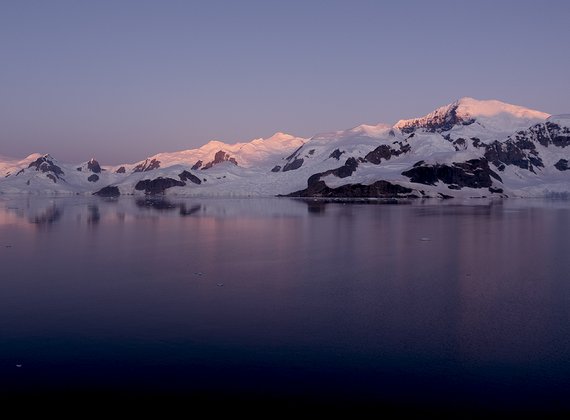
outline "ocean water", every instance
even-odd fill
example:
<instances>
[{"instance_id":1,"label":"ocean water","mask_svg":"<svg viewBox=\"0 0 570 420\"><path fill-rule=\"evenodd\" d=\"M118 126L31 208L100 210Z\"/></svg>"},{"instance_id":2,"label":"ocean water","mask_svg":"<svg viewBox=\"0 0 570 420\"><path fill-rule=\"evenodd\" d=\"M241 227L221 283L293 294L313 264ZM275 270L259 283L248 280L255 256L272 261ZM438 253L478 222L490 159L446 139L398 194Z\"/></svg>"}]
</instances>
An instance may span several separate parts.
<instances>
[{"instance_id":1,"label":"ocean water","mask_svg":"<svg viewBox=\"0 0 570 420\"><path fill-rule=\"evenodd\" d=\"M570 369L570 201L517 200L423 201L375 204L269 199L119 199L4 197L0 201L0 395L9 398L55 397L172 398L194 404L205 402L259 403L278 406L369 407L424 410L559 412L570 410Z\"/></svg>"}]
</instances>

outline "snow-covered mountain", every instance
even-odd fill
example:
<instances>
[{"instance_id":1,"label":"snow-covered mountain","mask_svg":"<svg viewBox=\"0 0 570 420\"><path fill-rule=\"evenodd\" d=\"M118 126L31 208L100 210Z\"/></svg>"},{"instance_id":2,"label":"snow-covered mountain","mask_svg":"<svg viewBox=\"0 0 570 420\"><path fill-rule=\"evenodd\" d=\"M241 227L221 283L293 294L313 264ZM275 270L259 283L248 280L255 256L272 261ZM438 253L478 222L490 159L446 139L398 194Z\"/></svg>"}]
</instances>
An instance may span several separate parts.
<instances>
[{"instance_id":1,"label":"snow-covered mountain","mask_svg":"<svg viewBox=\"0 0 570 420\"><path fill-rule=\"evenodd\" d=\"M319 134L307 139L280 133L266 139L256 139L246 143L229 144L212 141L197 149L154 155L140 162L114 166L102 166L94 159L74 165L61 163L49 155L32 155L20 161L0 158L0 193L65 194L96 194L106 196L156 194L193 196L265 196L286 195L308 197L452 197L570 196L570 115L551 116L542 112L493 100L481 101L470 98L462 98L423 117L398 121L395 125L363 125L347 130Z\"/></svg>"}]
</instances>

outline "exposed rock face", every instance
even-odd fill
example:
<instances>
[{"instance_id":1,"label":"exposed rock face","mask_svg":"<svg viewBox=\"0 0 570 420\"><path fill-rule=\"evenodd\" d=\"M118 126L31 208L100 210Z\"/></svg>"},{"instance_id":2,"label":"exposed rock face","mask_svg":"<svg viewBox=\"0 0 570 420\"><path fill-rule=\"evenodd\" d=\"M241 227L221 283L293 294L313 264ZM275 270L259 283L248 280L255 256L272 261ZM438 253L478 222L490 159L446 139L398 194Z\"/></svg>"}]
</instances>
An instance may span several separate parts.
<instances>
[{"instance_id":1,"label":"exposed rock face","mask_svg":"<svg viewBox=\"0 0 570 420\"><path fill-rule=\"evenodd\" d=\"M118 174L123 174L127 171L126 170L124 166L122 166L120 167L116 170L117 175Z\"/></svg>"},{"instance_id":2,"label":"exposed rock face","mask_svg":"<svg viewBox=\"0 0 570 420\"><path fill-rule=\"evenodd\" d=\"M336 188L329 188L321 178L326 176L331 175L341 178L345 178L352 175L359 165L358 161L353 157L347 159L344 165L338 168L315 174L310 177L307 182L308 186L305 190L295 192L287 195L293 197L320 197L383 198L414 197L419 196L412 191L414 190L381 180L370 185L356 184L349 184Z\"/></svg>"},{"instance_id":3,"label":"exposed rock face","mask_svg":"<svg viewBox=\"0 0 570 420\"><path fill-rule=\"evenodd\" d=\"M191 170L197 170L201 167L203 163L202 160L198 160L191 168Z\"/></svg>"},{"instance_id":4,"label":"exposed rock face","mask_svg":"<svg viewBox=\"0 0 570 420\"><path fill-rule=\"evenodd\" d=\"M365 198L415 198L420 197L413 190L396 184L381 180L370 185L354 184L343 185L337 188L331 188L326 185L324 181L318 180L309 185L307 189L288 194L291 197L322 197Z\"/></svg>"},{"instance_id":5,"label":"exposed rock face","mask_svg":"<svg viewBox=\"0 0 570 420\"><path fill-rule=\"evenodd\" d=\"M99 164L95 159L92 159L88 161L87 166L88 170L96 174L101 173L101 168Z\"/></svg>"},{"instance_id":6,"label":"exposed rock face","mask_svg":"<svg viewBox=\"0 0 570 420\"><path fill-rule=\"evenodd\" d=\"M471 140L473 147L478 148L485 147L484 143L478 138L476 137L472 137Z\"/></svg>"},{"instance_id":7,"label":"exposed rock face","mask_svg":"<svg viewBox=\"0 0 570 420\"><path fill-rule=\"evenodd\" d=\"M48 173L50 179L56 182L56 178L58 179L62 175L64 175L64 173L59 166L55 165L48 155L39 158L29 164L28 168L35 168L36 171L40 171L44 173Z\"/></svg>"},{"instance_id":8,"label":"exposed rock face","mask_svg":"<svg viewBox=\"0 0 570 420\"><path fill-rule=\"evenodd\" d=\"M149 161L147 158L144 162L136 166L133 170L134 173L141 172L145 172L160 168L160 161L153 159Z\"/></svg>"},{"instance_id":9,"label":"exposed rock face","mask_svg":"<svg viewBox=\"0 0 570 420\"><path fill-rule=\"evenodd\" d=\"M526 138L532 141L535 141L546 147L550 145L563 148L569 146L570 146L570 128L562 126L552 121L547 121L544 123L540 123L533 126L526 130L516 133L517 138L522 137Z\"/></svg>"},{"instance_id":10,"label":"exposed rock face","mask_svg":"<svg viewBox=\"0 0 570 420\"><path fill-rule=\"evenodd\" d=\"M298 169L303 165L304 161L304 159L299 157L300 152L303 146L301 146L297 149L290 155L286 158L287 162L283 167L282 171L285 172Z\"/></svg>"},{"instance_id":11,"label":"exposed rock face","mask_svg":"<svg viewBox=\"0 0 570 420\"><path fill-rule=\"evenodd\" d=\"M401 142L394 142L395 147L386 144L378 146L377 148L370 152L365 156L365 160L376 165L380 164L382 160L388 160L392 157L401 155L401 154L409 152L411 148L409 144L405 144Z\"/></svg>"},{"instance_id":12,"label":"exposed rock face","mask_svg":"<svg viewBox=\"0 0 570 420\"><path fill-rule=\"evenodd\" d=\"M89 176L88 179L89 182L97 182L99 180L99 176L95 174L93 174Z\"/></svg>"},{"instance_id":13,"label":"exposed rock face","mask_svg":"<svg viewBox=\"0 0 570 420\"><path fill-rule=\"evenodd\" d=\"M570 145L570 128L561 126L555 122L548 121L534 125L526 130L519 131L503 142L496 141L485 146L485 157L502 172L506 166L511 165L536 173L535 168L544 168L544 163L540 157L537 146L539 144L545 147L555 147L564 148Z\"/></svg>"},{"instance_id":14,"label":"exposed rock face","mask_svg":"<svg viewBox=\"0 0 570 420\"><path fill-rule=\"evenodd\" d=\"M95 195L103 197L116 197L120 196L120 192L118 187L114 186L107 186L98 191L93 193L93 195Z\"/></svg>"},{"instance_id":15,"label":"exposed rock face","mask_svg":"<svg viewBox=\"0 0 570 420\"><path fill-rule=\"evenodd\" d=\"M465 139L460 137L460 138L455 139L452 143L456 151L465 150L467 147L467 143Z\"/></svg>"},{"instance_id":16,"label":"exposed rock face","mask_svg":"<svg viewBox=\"0 0 570 420\"><path fill-rule=\"evenodd\" d=\"M346 152L342 151L338 150L340 149L335 149L329 156L329 158L333 158L337 160L340 160L340 156L344 153Z\"/></svg>"},{"instance_id":17,"label":"exposed rock face","mask_svg":"<svg viewBox=\"0 0 570 420\"><path fill-rule=\"evenodd\" d=\"M429 132L437 132L439 133L451 130L455 125L469 125L475 122L473 118L462 116L457 113L457 109L459 108L459 103L456 103L444 110L437 110L425 117L407 121L398 127L402 132L407 134L414 132L417 128L421 128Z\"/></svg>"},{"instance_id":18,"label":"exposed rock face","mask_svg":"<svg viewBox=\"0 0 570 420\"><path fill-rule=\"evenodd\" d=\"M544 167L543 163L539 156L534 143L524 138L521 138L516 140L510 139L504 142L496 141L486 145L484 156L488 161L492 163L502 172L506 165L513 165L530 171L535 173L534 167Z\"/></svg>"},{"instance_id":19,"label":"exposed rock face","mask_svg":"<svg viewBox=\"0 0 570 420\"><path fill-rule=\"evenodd\" d=\"M475 188L490 188L493 184L493 178L502 183L501 178L494 172L489 167L487 160L483 159L473 159L465 162L455 163L451 165L443 164L426 164L421 161L417 163L409 170L403 172L402 174L410 179L411 182L427 185L434 185L440 181L450 186L451 189L460 189L464 187Z\"/></svg>"},{"instance_id":20,"label":"exposed rock face","mask_svg":"<svg viewBox=\"0 0 570 420\"><path fill-rule=\"evenodd\" d=\"M559 170L560 171L565 171L570 169L570 168L568 165L569 161L565 159L560 159L555 165L554 163L555 168Z\"/></svg>"},{"instance_id":21,"label":"exposed rock face","mask_svg":"<svg viewBox=\"0 0 570 420\"><path fill-rule=\"evenodd\" d=\"M280 171L281 170L281 166L279 165L277 165L271 169L272 170L270 171L275 173Z\"/></svg>"},{"instance_id":22,"label":"exposed rock face","mask_svg":"<svg viewBox=\"0 0 570 420\"><path fill-rule=\"evenodd\" d=\"M302 165L304 161L304 159L302 158L296 158L290 162L287 163L283 168L283 172L287 172L287 171L299 169Z\"/></svg>"},{"instance_id":23,"label":"exposed rock face","mask_svg":"<svg viewBox=\"0 0 570 420\"><path fill-rule=\"evenodd\" d=\"M214 160L208 163L202 167L202 170L206 170L209 169L215 165L224 162L228 161L236 165L237 166L238 164L236 160L224 151L220 150L215 154L214 159Z\"/></svg>"},{"instance_id":24,"label":"exposed rock face","mask_svg":"<svg viewBox=\"0 0 570 420\"><path fill-rule=\"evenodd\" d=\"M551 143L555 146L564 148L565 147L570 146L570 127L562 127L558 124L547 121L545 124L550 136Z\"/></svg>"},{"instance_id":25,"label":"exposed rock face","mask_svg":"<svg viewBox=\"0 0 570 420\"><path fill-rule=\"evenodd\" d=\"M292 160L298 156L300 152L303 147L303 145L302 145L296 149L292 154L287 157L286 158L287 161L291 161Z\"/></svg>"},{"instance_id":26,"label":"exposed rock face","mask_svg":"<svg viewBox=\"0 0 570 420\"><path fill-rule=\"evenodd\" d=\"M202 181L196 176L189 172L185 170L178 175L181 181L190 181L196 184L200 185Z\"/></svg>"},{"instance_id":27,"label":"exposed rock face","mask_svg":"<svg viewBox=\"0 0 570 420\"><path fill-rule=\"evenodd\" d=\"M352 157L346 160L344 165L338 168L320 173L321 177L331 174L339 178L345 178L351 176L356 170L359 165L358 161Z\"/></svg>"},{"instance_id":28,"label":"exposed rock face","mask_svg":"<svg viewBox=\"0 0 570 420\"><path fill-rule=\"evenodd\" d=\"M307 182L308 184L308 188L291 194L290 196L297 196L304 197L313 196L313 194L321 194L321 190L325 187L328 188L325 183L325 182L320 179L330 174L339 178L345 178L351 176L356 170L359 165L358 161L353 156L352 158L347 159L344 165L338 168L314 174L309 177ZM332 197L337 197L336 193L342 191L338 189L333 190L329 189L333 195L326 195ZM309 194L307 195L299 195L301 194Z\"/></svg>"},{"instance_id":29,"label":"exposed rock face","mask_svg":"<svg viewBox=\"0 0 570 420\"><path fill-rule=\"evenodd\" d=\"M170 178L159 177L152 180L142 180L138 182L135 186L135 190L144 190L146 194L150 195L163 194L166 189L176 186L186 186L185 182L180 181Z\"/></svg>"}]
</instances>

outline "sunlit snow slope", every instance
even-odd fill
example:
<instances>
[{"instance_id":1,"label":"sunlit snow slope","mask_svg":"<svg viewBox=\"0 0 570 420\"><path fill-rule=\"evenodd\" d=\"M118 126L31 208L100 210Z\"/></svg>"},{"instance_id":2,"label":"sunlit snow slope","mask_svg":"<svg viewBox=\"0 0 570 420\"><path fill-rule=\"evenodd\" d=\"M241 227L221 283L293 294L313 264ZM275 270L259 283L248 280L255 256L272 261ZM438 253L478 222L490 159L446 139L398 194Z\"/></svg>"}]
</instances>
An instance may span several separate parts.
<instances>
[{"instance_id":1,"label":"sunlit snow slope","mask_svg":"<svg viewBox=\"0 0 570 420\"><path fill-rule=\"evenodd\" d=\"M308 140L279 132L269 138L234 144L212 141L197 149L156 154L140 162L113 166L102 166L94 159L74 164L61 163L49 155L32 155L22 160L0 158L0 193L61 194L94 194L112 196L131 194L142 195L225 196L269 196L398 198L403 197L459 197L570 196L570 115L551 116L542 112L493 100L479 101L472 98L462 98L423 117L401 120L395 124L362 125L347 130L318 134Z\"/></svg>"}]
</instances>

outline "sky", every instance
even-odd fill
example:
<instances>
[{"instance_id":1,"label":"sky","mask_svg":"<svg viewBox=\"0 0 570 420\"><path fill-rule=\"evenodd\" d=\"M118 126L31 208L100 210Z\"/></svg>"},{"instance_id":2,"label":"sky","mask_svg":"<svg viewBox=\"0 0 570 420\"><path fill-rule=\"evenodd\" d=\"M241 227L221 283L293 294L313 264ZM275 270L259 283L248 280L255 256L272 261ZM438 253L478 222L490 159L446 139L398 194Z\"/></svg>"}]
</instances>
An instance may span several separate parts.
<instances>
[{"instance_id":1,"label":"sky","mask_svg":"<svg viewBox=\"0 0 570 420\"><path fill-rule=\"evenodd\" d=\"M303 137L365 124L394 123L399 119L421 116L462 96L500 100L554 114L570 113L570 2L549 0L393 1L243 0L239 1L115 0L0 0L0 155L22 158L32 153L49 153L61 162L81 162L95 156L103 165L134 162L160 152L196 148L212 139L234 143L284 132Z\"/></svg>"}]
</instances>

